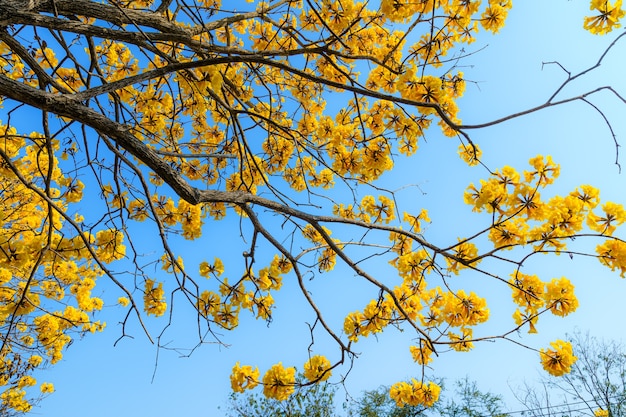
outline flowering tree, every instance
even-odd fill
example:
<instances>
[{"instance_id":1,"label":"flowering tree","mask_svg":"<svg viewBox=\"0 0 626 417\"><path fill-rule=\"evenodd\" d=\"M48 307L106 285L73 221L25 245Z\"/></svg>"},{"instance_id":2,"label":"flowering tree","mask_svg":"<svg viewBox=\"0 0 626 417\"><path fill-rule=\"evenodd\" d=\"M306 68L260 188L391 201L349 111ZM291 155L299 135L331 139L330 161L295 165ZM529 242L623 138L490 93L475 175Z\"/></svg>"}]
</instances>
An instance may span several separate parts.
<instances>
[{"instance_id":1,"label":"flowering tree","mask_svg":"<svg viewBox=\"0 0 626 417\"><path fill-rule=\"evenodd\" d=\"M579 305L568 278L547 279L522 270L522 261L532 255L567 253L571 238L585 235L604 239L592 252L602 264L626 274L626 243L613 234L626 218L622 205L599 202L598 190L587 185L545 201L539 194L559 175L559 166L548 156L537 156L523 173L509 166L490 171L489 178L468 188L464 199L474 212L485 212L486 226L445 245L435 245L422 228L429 221L427 209L399 205L394 192L377 185L382 175L393 170L394 161L414 155L426 130L437 129L459 142L459 156L471 166L481 164L481 151L469 133L502 120L480 125L462 124L457 104L467 80L453 63L463 59L462 46L471 43L479 30L499 32L512 6L510 1L430 0L377 2L285 0L267 2L153 0L8 0L0 3L0 95L3 99L0 151L0 297L2 413L18 413L30 410L35 368L57 362L74 336L104 329L95 312L114 303L127 310L123 333L129 320L136 320L153 340L147 316L162 317L167 328L179 302L188 304L196 311L199 342L220 339L216 331L235 330L243 313L270 322L276 294L285 279L296 280L311 317L311 342L322 333L334 341L337 351L311 354L303 369L308 384L327 380L335 369L354 360L357 341L392 326L414 332L416 342L407 348L421 367L445 350L466 351L487 337L475 337L472 329L490 318L485 298L471 290L451 290L447 278L471 270L493 278L493 284L509 286L518 309L508 333L492 336L502 338L525 326L532 331L540 315L569 315ZM308 287L310 275L331 274L338 262L374 289L359 311L346 312L343 328L334 327ZM262 386L266 397L286 400L297 388L294 368L278 363L262 373L252 365L234 365L231 381L234 392ZM400 405L432 406L441 390L434 382L415 380L392 385L390 395ZM591 32L603 34L619 26L622 2L591 1L593 15L583 22ZM576 360L567 341L556 341L537 352L545 369L553 375L565 374ZM574 101L588 102L592 94L606 90L624 101L609 85L576 97L563 96L562 89L579 76L572 73L544 104L511 117ZM236 260L206 232L222 223L232 234L239 233L247 249ZM191 265L179 245L183 239L195 241L211 255ZM119 292L111 299L95 295L96 282L111 282ZM504 263L511 272L505 279L481 265L487 259ZM378 276L374 264L390 264L397 276ZM54 391L51 383L39 384L42 393Z\"/></svg>"}]
</instances>

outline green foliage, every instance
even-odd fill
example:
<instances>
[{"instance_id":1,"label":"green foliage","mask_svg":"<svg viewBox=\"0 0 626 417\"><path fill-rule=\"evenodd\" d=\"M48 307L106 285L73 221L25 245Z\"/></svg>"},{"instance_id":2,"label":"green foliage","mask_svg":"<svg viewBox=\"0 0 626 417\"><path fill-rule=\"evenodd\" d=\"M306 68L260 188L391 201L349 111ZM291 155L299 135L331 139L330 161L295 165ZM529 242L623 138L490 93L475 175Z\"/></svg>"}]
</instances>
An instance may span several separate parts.
<instances>
[{"instance_id":1,"label":"green foliage","mask_svg":"<svg viewBox=\"0 0 626 417\"><path fill-rule=\"evenodd\" d=\"M487 392L480 391L475 381L471 381L467 376L466 379L455 381L455 394L454 398L438 404L435 408L433 414L440 413L441 416L458 417L479 417L483 416L498 417L504 417L508 415L503 410L504 404L500 396Z\"/></svg>"}]
</instances>

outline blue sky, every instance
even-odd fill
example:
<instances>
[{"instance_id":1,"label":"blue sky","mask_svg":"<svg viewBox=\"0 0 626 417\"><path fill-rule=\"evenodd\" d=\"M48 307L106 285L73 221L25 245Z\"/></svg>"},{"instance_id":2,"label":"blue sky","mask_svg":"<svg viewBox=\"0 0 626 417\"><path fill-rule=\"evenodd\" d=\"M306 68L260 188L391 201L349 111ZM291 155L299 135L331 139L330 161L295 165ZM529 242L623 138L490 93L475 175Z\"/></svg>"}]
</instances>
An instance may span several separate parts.
<instances>
[{"instance_id":1,"label":"blue sky","mask_svg":"<svg viewBox=\"0 0 626 417\"><path fill-rule=\"evenodd\" d=\"M257 366L263 371L280 360L287 366L302 366L310 340L306 322L313 319L310 313L299 315L303 301L291 279L286 278L284 288L275 295L277 308L272 325L245 319L233 334L224 334L223 340L230 348L214 344L203 345L188 358L185 351L163 350L158 351L138 329L114 347L123 313L116 307L105 308L99 318L108 322L105 332L74 341L61 363L37 375L39 380L53 382L57 392L32 411L34 415L74 416L148 415L159 416L178 415L209 416L222 414L216 408L225 405L229 392L229 373L236 361ZM466 77L477 84L468 84L465 96L459 103L463 122L471 124L485 122L540 104L564 81L565 73L555 65L541 65L555 60L574 73L592 65L619 31L600 38L582 30L582 18L588 11L588 1L529 1L515 3L505 28L496 37L483 33L467 50L480 50L463 61ZM571 192L577 185L587 183L600 187L602 199L625 203L626 179L615 166L615 145L600 116L583 103L572 103L470 133L473 140L483 148L483 161L492 169L509 164L523 171L529 158L539 154L550 154L561 166L561 177L547 194ZM457 140L445 138L434 127L411 160L398 160L394 173L382 179L392 188L410 183L418 185L399 192L399 196L417 209L428 208L432 221L425 236L443 244L487 226L489 219L474 213L461 202L466 185L488 175L483 168L468 169L456 156ZM573 315L565 318L546 317L540 320L537 335L519 334L519 342L538 348L578 328L599 337L623 339L625 282L593 259L561 257L536 257L525 264L525 272L540 274L543 279L566 276L574 281L581 308ZM453 379L469 375L483 389L504 395L513 410L520 407L513 401L508 386L537 378L541 374L537 353L504 341L480 343L472 353L444 354L433 363L432 374ZM350 395L417 375L422 371L410 359L408 348L412 336L388 330L378 338L363 339L355 349L362 352L346 382ZM364 307L368 288L354 286L354 276L340 267L334 273L319 277L310 285L313 294L324 294L319 305L340 330L345 313ZM475 332L486 335L500 333L511 326L510 290L473 273L465 273L453 278L453 285L483 289L491 310L492 320ZM603 85L611 85L626 95L626 83L622 76L626 41L621 41L601 66L566 93L574 94ZM214 245L240 253L244 248L228 224L211 224L205 235L216 236L205 244L180 242L185 254L211 260ZM195 326L192 313L178 303L174 326L162 338L173 346L193 347ZM603 93L592 100L604 110L622 141L625 136L624 104ZM336 360L334 347L321 338L316 340L315 351ZM590 251L596 243L587 242ZM383 265L380 274L388 273Z\"/></svg>"}]
</instances>

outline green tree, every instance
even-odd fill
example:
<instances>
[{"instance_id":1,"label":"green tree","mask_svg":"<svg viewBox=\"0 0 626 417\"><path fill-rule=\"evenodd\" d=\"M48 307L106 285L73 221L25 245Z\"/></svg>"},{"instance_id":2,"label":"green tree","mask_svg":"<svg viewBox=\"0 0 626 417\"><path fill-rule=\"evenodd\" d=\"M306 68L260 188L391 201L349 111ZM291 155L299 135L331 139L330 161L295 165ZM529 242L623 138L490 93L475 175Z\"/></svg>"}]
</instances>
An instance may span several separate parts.
<instances>
[{"instance_id":1,"label":"green tree","mask_svg":"<svg viewBox=\"0 0 626 417\"><path fill-rule=\"evenodd\" d=\"M501 396L479 390L477 383L467 378L455 381L455 387L454 394L449 398L445 398L444 401L438 404L435 409L441 416L450 417L482 417L486 416L495 417L505 417L509 415L505 412L507 406L503 401Z\"/></svg>"}]
</instances>

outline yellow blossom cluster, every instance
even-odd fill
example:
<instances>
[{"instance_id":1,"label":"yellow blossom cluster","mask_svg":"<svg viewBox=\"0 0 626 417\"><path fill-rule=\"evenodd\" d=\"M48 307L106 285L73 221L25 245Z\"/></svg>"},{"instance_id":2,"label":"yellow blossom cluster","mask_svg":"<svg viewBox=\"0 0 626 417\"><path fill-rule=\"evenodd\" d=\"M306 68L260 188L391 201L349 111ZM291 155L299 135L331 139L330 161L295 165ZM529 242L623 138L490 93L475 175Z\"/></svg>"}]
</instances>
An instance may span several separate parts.
<instances>
[{"instance_id":1,"label":"yellow blossom cluster","mask_svg":"<svg viewBox=\"0 0 626 417\"><path fill-rule=\"evenodd\" d=\"M304 366L304 376L310 381L318 382L327 380L331 375L332 373L330 369L331 367L330 361L326 357L319 355L315 355L306 362Z\"/></svg>"},{"instance_id":2,"label":"yellow blossom cluster","mask_svg":"<svg viewBox=\"0 0 626 417\"><path fill-rule=\"evenodd\" d=\"M155 286L155 281L151 279L145 279L144 304L144 308L147 314L158 316L162 316L167 310L167 304L165 301L165 296L162 282Z\"/></svg>"},{"instance_id":3,"label":"yellow blossom cluster","mask_svg":"<svg viewBox=\"0 0 626 417\"><path fill-rule=\"evenodd\" d=\"M64 173L60 166L61 142L36 133L21 134L14 128L0 123L0 154L4 160L0 167L0 293L0 327L5 347L0 354L0 385L3 390L0 394L0 409L9 412L25 412L31 409L33 399L26 390L36 384L30 373L45 363L54 364L62 358L64 349L76 335L103 330L105 325L89 316L103 307L103 300L92 295L101 271L94 259L104 264L123 257L125 252L121 234L113 230L98 230L92 227L93 233L69 227L68 222L82 223L82 216L63 215L67 210L82 201L85 184L73 173ZM47 47L34 54L51 67L57 63L54 53ZM41 387L41 394L54 392L52 384L44 383Z\"/></svg>"},{"instance_id":4,"label":"yellow blossom cluster","mask_svg":"<svg viewBox=\"0 0 626 417\"><path fill-rule=\"evenodd\" d=\"M596 249L600 262L610 268L612 271L619 270L622 278L626 277L626 243L620 240L607 240L596 247Z\"/></svg>"},{"instance_id":5,"label":"yellow blossom cluster","mask_svg":"<svg viewBox=\"0 0 626 417\"><path fill-rule=\"evenodd\" d=\"M592 33L602 35L622 26L619 22L621 18L623 18L626 12L622 8L622 0L617 0L614 2L606 0L591 0L590 9L598 14L584 18L584 28Z\"/></svg>"},{"instance_id":6,"label":"yellow blossom cluster","mask_svg":"<svg viewBox=\"0 0 626 417\"><path fill-rule=\"evenodd\" d=\"M363 311L358 311L348 314L344 321L344 332L352 342L356 342L360 336L366 337L381 332L389 325L398 325L408 320L413 321L418 320L427 329L433 329L444 324L448 327L458 327L465 336L461 339L454 333L450 332L449 344L454 348L466 348L472 346L465 343L469 334L471 340L471 328L488 320L489 314L485 299L477 296L474 292L466 293L463 289L456 292L448 291L443 291L439 286L427 291L425 280L421 279L417 284L409 280L394 290L395 301L390 295L383 300L371 300ZM411 352L415 357L415 349L411 347ZM425 348L432 350L431 345ZM428 352L420 355L428 355Z\"/></svg>"},{"instance_id":7,"label":"yellow blossom cluster","mask_svg":"<svg viewBox=\"0 0 626 417\"><path fill-rule=\"evenodd\" d=\"M151 218L156 217L167 227L172 228L178 226L182 232L182 236L186 239L191 240L195 240L201 236L203 221L209 211L209 207L204 205L193 205L180 198L177 205L171 197L164 196L152 195L150 205L144 199L133 199L128 202L125 195L119 195L111 192L111 201L117 201L122 200L116 206L125 208L128 212L128 217L134 220L141 222Z\"/></svg>"},{"instance_id":8,"label":"yellow blossom cluster","mask_svg":"<svg viewBox=\"0 0 626 417\"><path fill-rule=\"evenodd\" d=\"M240 366L238 361L233 368L230 379L231 379L231 386L233 391L241 393L248 389L253 389L258 385L259 381L259 372L258 368L252 369L252 367L248 365L244 366Z\"/></svg>"},{"instance_id":9,"label":"yellow blossom cluster","mask_svg":"<svg viewBox=\"0 0 626 417\"><path fill-rule=\"evenodd\" d=\"M541 349L540 351L541 363L544 369L553 376L561 376L570 372L571 366L576 362L577 358L573 353L572 344L568 342L560 340L555 341L550 343L550 349Z\"/></svg>"},{"instance_id":10,"label":"yellow blossom cluster","mask_svg":"<svg viewBox=\"0 0 626 417\"><path fill-rule=\"evenodd\" d=\"M286 400L295 390L295 368L292 367L288 368L284 368L281 362L272 366L265 374L263 378L263 389L264 395L268 398L272 398L281 401Z\"/></svg>"},{"instance_id":11,"label":"yellow blossom cluster","mask_svg":"<svg viewBox=\"0 0 626 417\"><path fill-rule=\"evenodd\" d=\"M391 386L390 391L390 396L396 403L397 407L404 407L405 405L416 406L431 407L438 400L441 389L441 387L433 382L424 383L413 379L411 383L405 382L400 382Z\"/></svg>"},{"instance_id":12,"label":"yellow blossom cluster","mask_svg":"<svg viewBox=\"0 0 626 417\"><path fill-rule=\"evenodd\" d=\"M433 351L429 344L423 340L420 340L420 346L411 346L410 348L411 354L415 362L421 365L427 365L433 361L432 355Z\"/></svg>"},{"instance_id":13,"label":"yellow blossom cluster","mask_svg":"<svg viewBox=\"0 0 626 417\"><path fill-rule=\"evenodd\" d=\"M552 279L550 282L544 283L535 275L529 275L519 272L515 272L509 282L513 290L512 296L514 301L519 307L515 312L513 317L517 325L530 324L529 333L536 333L535 327L539 315L543 309L550 311L555 315L560 316L565 316L575 311L578 306L578 300L574 293L574 286L566 277Z\"/></svg>"},{"instance_id":14,"label":"yellow blossom cluster","mask_svg":"<svg viewBox=\"0 0 626 417\"><path fill-rule=\"evenodd\" d=\"M554 163L551 158L539 156L530 160L531 170L525 171L522 176L512 167L504 167L487 180L481 180L480 186L470 185L465 194L465 202L473 207L473 211L493 213L495 217L494 225L489 232L489 238L497 248L507 249L531 243L536 251L551 250L559 253L567 248L567 239L582 231L586 225L593 231L606 236L612 235L613 231L626 220L626 213L622 205L610 202L603 204L600 214L594 211L599 203L599 190L589 185L583 185L565 196L556 196L546 201L541 198L540 190L553 182L559 173L559 166Z\"/></svg>"},{"instance_id":15,"label":"yellow blossom cluster","mask_svg":"<svg viewBox=\"0 0 626 417\"><path fill-rule=\"evenodd\" d=\"M251 269L240 279L235 284L230 284L228 278L222 277L224 266L220 258L215 258L212 265L205 261L200 264L200 275L209 278L216 278L219 283L219 291L203 290L196 302L196 308L201 316L225 329L232 329L238 326L241 309L249 311L261 319L270 320L274 304L274 300L271 293L280 289L282 285L282 276L290 272L292 267L291 262L286 258L276 255L267 267L262 268L256 273Z\"/></svg>"},{"instance_id":16,"label":"yellow blossom cluster","mask_svg":"<svg viewBox=\"0 0 626 417\"><path fill-rule=\"evenodd\" d=\"M230 380L233 391L242 393L246 390L253 389L262 383L264 395L268 398L272 398L281 401L288 399L294 393L297 386L295 371L294 367L285 368L281 363L275 364L268 369L261 380L259 370L248 365L241 366L238 361L232 369ZM314 355L304 365L304 375L306 379L312 382L317 383L327 380L332 375L330 362L327 358L321 355Z\"/></svg>"},{"instance_id":17,"label":"yellow blossom cluster","mask_svg":"<svg viewBox=\"0 0 626 417\"><path fill-rule=\"evenodd\" d=\"M126 248L123 242L123 233L117 230L108 229L97 232L95 244L96 248L96 254L103 262L108 263L112 262L112 261L121 259L125 256Z\"/></svg>"}]
</instances>

